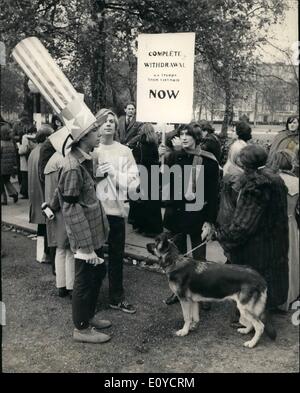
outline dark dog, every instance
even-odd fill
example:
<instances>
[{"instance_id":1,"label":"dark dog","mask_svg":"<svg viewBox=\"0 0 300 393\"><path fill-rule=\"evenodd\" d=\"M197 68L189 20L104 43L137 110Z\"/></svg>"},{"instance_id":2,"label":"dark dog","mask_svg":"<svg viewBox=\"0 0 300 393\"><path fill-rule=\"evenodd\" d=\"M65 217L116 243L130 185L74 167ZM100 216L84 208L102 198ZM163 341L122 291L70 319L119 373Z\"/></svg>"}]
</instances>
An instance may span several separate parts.
<instances>
[{"instance_id":1,"label":"dark dog","mask_svg":"<svg viewBox=\"0 0 300 393\"><path fill-rule=\"evenodd\" d=\"M228 299L232 299L236 302L240 315L240 322L244 327L237 330L242 334L248 334L254 328L255 333L252 339L244 343L245 347L253 348L257 343L265 330L268 335L274 340L277 334L270 325L263 322L265 319L265 308L267 296L267 286L265 280L255 271L250 268L236 265L224 265L213 262L203 262L179 255L179 252L175 244L168 238L166 234L161 234L156 239L155 243L151 243L147 244L148 251L159 258L160 265L167 275L170 288L179 298L183 312L184 324L183 328L176 332L176 336L184 336L196 328L199 321L199 301L220 301Z\"/></svg>"}]
</instances>

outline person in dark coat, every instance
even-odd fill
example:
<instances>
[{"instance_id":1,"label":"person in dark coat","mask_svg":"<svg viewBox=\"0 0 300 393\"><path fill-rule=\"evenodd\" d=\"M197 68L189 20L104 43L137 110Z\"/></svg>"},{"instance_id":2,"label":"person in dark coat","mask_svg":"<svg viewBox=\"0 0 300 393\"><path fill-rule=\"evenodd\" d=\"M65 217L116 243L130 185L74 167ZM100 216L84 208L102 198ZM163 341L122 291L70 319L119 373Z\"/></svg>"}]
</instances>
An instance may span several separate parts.
<instances>
[{"instance_id":1,"label":"person in dark coat","mask_svg":"<svg viewBox=\"0 0 300 393\"><path fill-rule=\"evenodd\" d=\"M182 149L171 152L166 158L166 163L170 169L176 165L180 167L180 174L170 173L170 199L166 203L166 208L163 223L164 227L171 233L171 236L179 249L180 253L184 254L187 250L187 235L190 235L192 249L202 243L201 232L205 225L211 229L216 220L218 208L219 178L219 168L218 163L214 155L201 149L199 145L200 139L200 135L194 131L193 125L180 125L177 136L181 139ZM189 206L197 201L196 195L199 195L201 185L198 181L201 177L195 178L196 169L204 170L204 182L203 186L204 197L203 206L195 206L195 210L189 211ZM206 260L206 247L203 246L193 251L193 258L202 260ZM175 188L175 179L181 181L182 191L182 197L177 199ZM166 299L166 304L173 304L176 297ZM163 151L164 147L160 147L160 155ZM164 174L162 183L164 189ZM188 183L190 187L186 187Z\"/></svg>"},{"instance_id":2,"label":"person in dark coat","mask_svg":"<svg viewBox=\"0 0 300 393\"><path fill-rule=\"evenodd\" d=\"M191 203L191 200L187 200L183 189L183 198L180 200L175 200L174 195L172 195L174 176L171 176L171 197L166 209L164 219L164 227L175 234L183 234L185 239L187 234L191 235L192 247L201 243L201 231L202 227L205 222L213 224L215 222L217 214L217 205L219 185L219 170L217 161L213 155L200 149L195 147L199 142L199 136L195 134L192 126L188 125L182 125L178 130L178 136L182 141L182 149L172 152L167 158L166 163L170 168L174 165L179 165L182 169L182 185L186 184L186 180L184 176L190 177L190 173L184 173L184 167L189 166L204 165L204 206L201 210L191 211L187 211L186 204ZM205 258L205 246L194 252L194 257ZM184 240L179 249L182 253L186 252L186 243ZM187 144L192 141L191 147ZM187 137L191 141L186 141Z\"/></svg>"},{"instance_id":3,"label":"person in dark coat","mask_svg":"<svg viewBox=\"0 0 300 393\"><path fill-rule=\"evenodd\" d=\"M116 138L120 143L126 145L130 148L133 149L136 145L139 139L139 134L138 136L139 129L142 123L136 122L136 116L135 118L136 108L134 102L128 102L124 108L125 114L119 118L119 123L118 134Z\"/></svg>"},{"instance_id":4,"label":"person in dark coat","mask_svg":"<svg viewBox=\"0 0 300 393\"><path fill-rule=\"evenodd\" d=\"M230 256L230 263L250 266L261 274L266 280L268 287L267 310L275 309L287 301L288 287L288 252L289 246L287 202L287 189L283 181L278 174L274 174L271 170L264 167L267 160L267 153L263 148L257 145L248 145L240 152L240 159L244 172L240 179L240 190L236 206L230 223L217 229L217 237L223 248Z\"/></svg>"},{"instance_id":5,"label":"person in dark coat","mask_svg":"<svg viewBox=\"0 0 300 393\"><path fill-rule=\"evenodd\" d=\"M16 143L18 151L20 158L20 168L21 178L20 189L21 199L28 199L28 159L31 152L36 146L35 139L36 134L37 130L35 125L31 124L29 127L24 126L23 133L21 136L20 142Z\"/></svg>"},{"instance_id":6,"label":"person in dark coat","mask_svg":"<svg viewBox=\"0 0 300 393\"><path fill-rule=\"evenodd\" d=\"M17 174L17 154L12 139L12 132L11 128L9 124L1 125L1 136L0 134L1 142L1 199L2 197L1 205L7 205L7 198L6 191L9 197L13 198L15 204L18 200L18 193L13 185L10 180L11 176Z\"/></svg>"},{"instance_id":7,"label":"person in dark coat","mask_svg":"<svg viewBox=\"0 0 300 393\"><path fill-rule=\"evenodd\" d=\"M201 147L202 149L211 153L215 156L218 162L219 163L220 163L221 157L221 145L220 141L218 137L215 133L214 134L215 130L208 121L206 122L201 125L202 136Z\"/></svg>"},{"instance_id":8,"label":"person in dark coat","mask_svg":"<svg viewBox=\"0 0 300 393\"><path fill-rule=\"evenodd\" d=\"M23 177L21 173L21 162L20 156L18 153L18 148L16 144L21 143L24 132L25 129L29 129L32 125L29 114L25 111L24 111L19 115L19 119L13 123L13 141L16 149L17 155L17 173L19 185L22 186L22 177Z\"/></svg>"},{"instance_id":9,"label":"person in dark coat","mask_svg":"<svg viewBox=\"0 0 300 393\"><path fill-rule=\"evenodd\" d=\"M30 207L29 216L29 222L32 223L37 224L37 237L36 260L39 262L51 262L49 255L49 251L47 242L46 225L46 219L42 212L41 206L44 201L44 191L38 175L38 165L40 154L41 145L54 130L47 124L43 124L36 135L36 140L37 144L30 154L28 160L28 190Z\"/></svg>"},{"instance_id":10,"label":"person in dark coat","mask_svg":"<svg viewBox=\"0 0 300 393\"><path fill-rule=\"evenodd\" d=\"M157 136L151 123L146 123L142 126L139 134L140 138L139 142L133 151L134 156L137 164L143 166L143 169L146 169L148 176L145 180L141 175L141 191L143 195L143 199L131 202L130 211L130 217L134 223L134 229L145 235L143 236L154 237L163 231L161 209L159 200L151 200L151 167L154 165L159 165L158 145L158 140ZM143 180L147 181L147 185L143 186Z\"/></svg>"}]
</instances>

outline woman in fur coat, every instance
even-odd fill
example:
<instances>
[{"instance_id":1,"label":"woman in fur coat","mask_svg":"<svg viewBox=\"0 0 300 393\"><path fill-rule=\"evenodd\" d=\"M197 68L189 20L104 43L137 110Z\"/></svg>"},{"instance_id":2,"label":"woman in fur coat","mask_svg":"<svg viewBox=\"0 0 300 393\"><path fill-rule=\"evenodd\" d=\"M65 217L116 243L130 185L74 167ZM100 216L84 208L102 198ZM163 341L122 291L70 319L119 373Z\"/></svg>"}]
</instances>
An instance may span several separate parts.
<instances>
[{"instance_id":1,"label":"woman in fur coat","mask_svg":"<svg viewBox=\"0 0 300 393\"><path fill-rule=\"evenodd\" d=\"M288 288L288 261L289 239L287 203L287 188L279 175L264 167L268 155L262 147L255 145L248 145L241 151L240 159L244 172L240 179L240 191L231 222L218 229L217 237L225 251L229 254L231 263L249 266L258 271L266 280L268 287L267 309L274 310L287 300Z\"/></svg>"}]
</instances>

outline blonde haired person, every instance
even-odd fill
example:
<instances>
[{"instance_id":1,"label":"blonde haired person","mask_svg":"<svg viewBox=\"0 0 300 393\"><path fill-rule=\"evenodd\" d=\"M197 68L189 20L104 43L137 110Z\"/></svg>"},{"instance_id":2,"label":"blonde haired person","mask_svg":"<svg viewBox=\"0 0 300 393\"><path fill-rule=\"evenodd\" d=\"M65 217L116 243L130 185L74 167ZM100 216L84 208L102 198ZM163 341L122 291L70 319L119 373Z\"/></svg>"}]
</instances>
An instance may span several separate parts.
<instances>
[{"instance_id":1,"label":"blonde haired person","mask_svg":"<svg viewBox=\"0 0 300 393\"><path fill-rule=\"evenodd\" d=\"M110 308L133 314L137 311L135 308L125 300L123 284L123 263L125 244L125 217L128 215L125 201L127 198L127 192L136 189L139 183L138 169L130 148L116 141L116 135L118 127L118 120L114 112L108 109L103 108L96 114L98 129L100 133L100 145L94 151L94 162L96 165L96 177L98 181L97 190L97 196L101 201L109 222L110 230L108 240L108 249L109 261L108 266L109 292Z\"/></svg>"}]
</instances>

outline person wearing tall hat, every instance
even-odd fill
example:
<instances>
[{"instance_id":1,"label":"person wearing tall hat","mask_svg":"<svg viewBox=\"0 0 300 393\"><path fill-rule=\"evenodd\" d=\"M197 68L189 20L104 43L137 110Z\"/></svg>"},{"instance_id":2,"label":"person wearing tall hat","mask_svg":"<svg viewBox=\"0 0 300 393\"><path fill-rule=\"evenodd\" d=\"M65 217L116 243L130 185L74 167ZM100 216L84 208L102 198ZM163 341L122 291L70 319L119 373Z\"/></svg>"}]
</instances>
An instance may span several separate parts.
<instances>
[{"instance_id":1,"label":"person wearing tall hat","mask_svg":"<svg viewBox=\"0 0 300 393\"><path fill-rule=\"evenodd\" d=\"M93 149L99 145L100 135L94 121L88 128L72 128L71 132L73 140L69 146L71 150L66 156L63 161L57 189L50 205L53 211L61 209L71 249L75 258L75 277L72 298L72 314L74 326L73 339L79 342L102 343L109 341L111 337L98 330L111 327L110 321L101 319L100 315L95 313L98 295L103 280L106 274L106 269L103 257L103 245L108 240L109 227L107 218L101 203L96 196L95 185L93 174L93 162L90 154Z\"/></svg>"}]
</instances>

